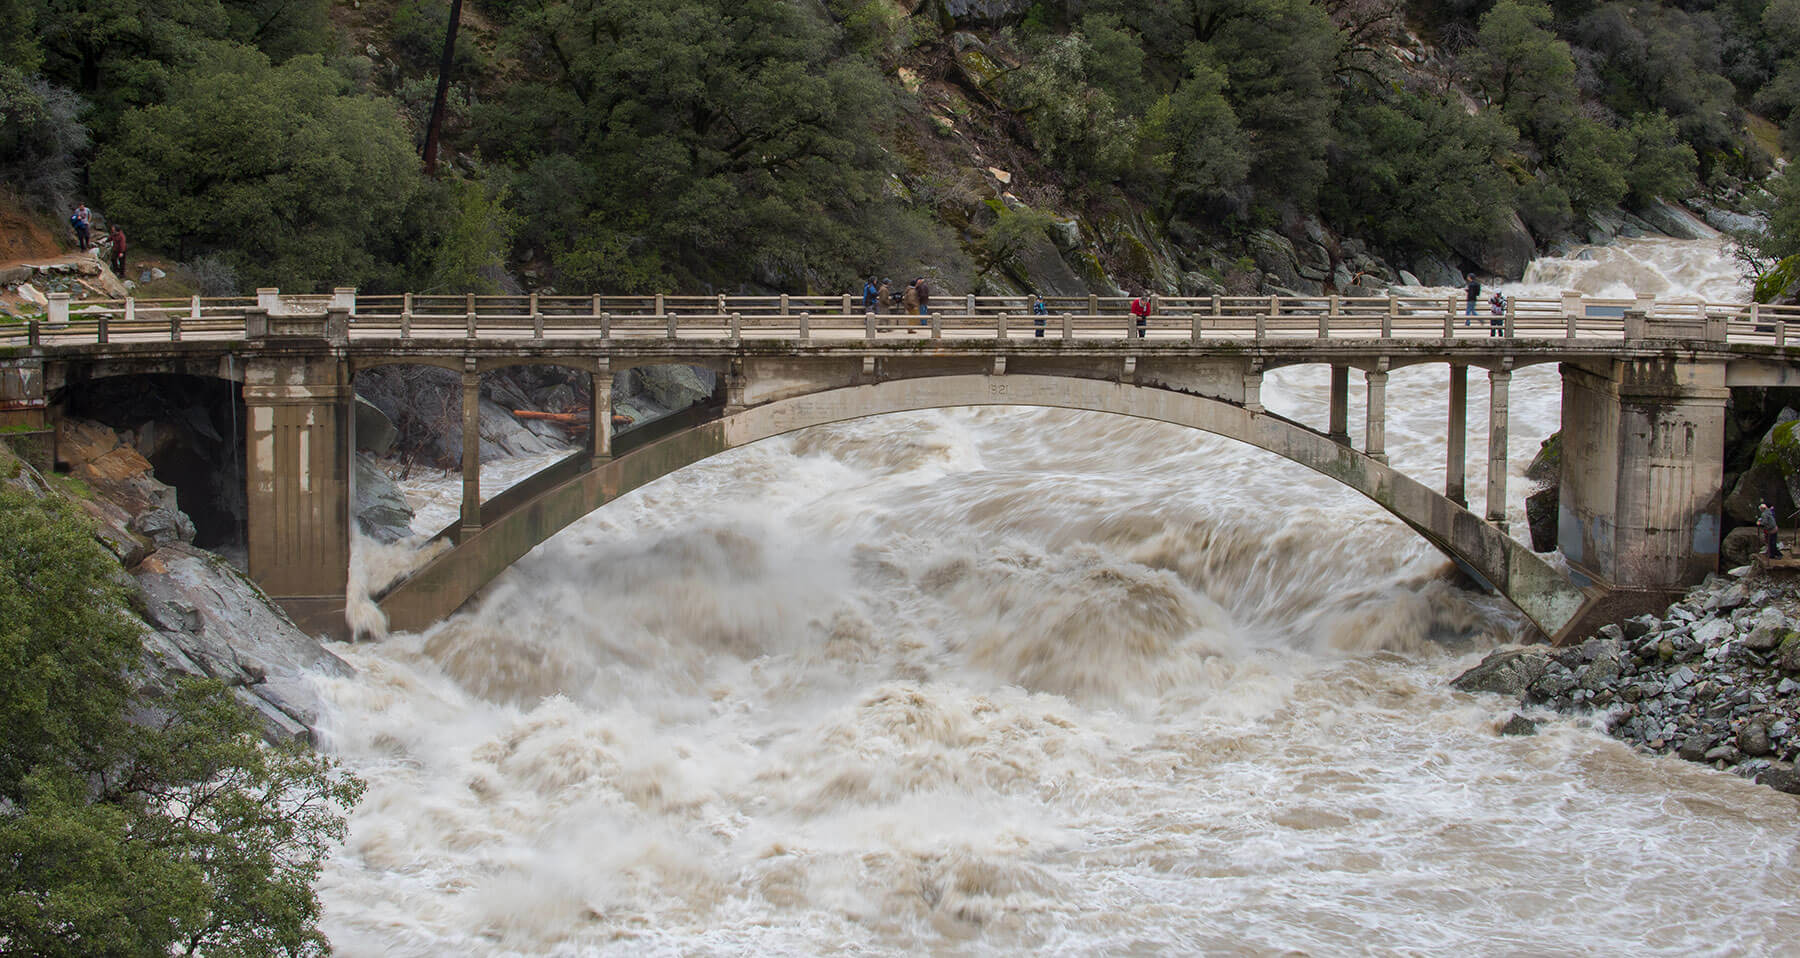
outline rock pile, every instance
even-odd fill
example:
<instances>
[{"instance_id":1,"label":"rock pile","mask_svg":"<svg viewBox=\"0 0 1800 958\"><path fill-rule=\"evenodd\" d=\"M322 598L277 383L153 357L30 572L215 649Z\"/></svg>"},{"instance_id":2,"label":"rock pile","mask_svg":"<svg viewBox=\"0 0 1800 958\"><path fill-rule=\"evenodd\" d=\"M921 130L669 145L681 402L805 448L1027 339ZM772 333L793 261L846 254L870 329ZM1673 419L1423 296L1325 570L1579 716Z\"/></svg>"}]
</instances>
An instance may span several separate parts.
<instances>
[{"instance_id":1,"label":"rock pile","mask_svg":"<svg viewBox=\"0 0 1800 958\"><path fill-rule=\"evenodd\" d=\"M1749 777L1783 791L1800 794L1800 775L1794 767L1800 748L1800 582L1785 573L1760 574L1744 566L1726 577L1711 576L1660 617L1647 615L1606 626L1585 642L1560 648L1530 647L1497 650L1452 683L1457 689L1515 695L1522 704L1561 711L1599 710L1611 735L1652 752L1667 753ZM1515 714L1501 731L1505 734L1530 734L1536 724Z\"/></svg>"}]
</instances>

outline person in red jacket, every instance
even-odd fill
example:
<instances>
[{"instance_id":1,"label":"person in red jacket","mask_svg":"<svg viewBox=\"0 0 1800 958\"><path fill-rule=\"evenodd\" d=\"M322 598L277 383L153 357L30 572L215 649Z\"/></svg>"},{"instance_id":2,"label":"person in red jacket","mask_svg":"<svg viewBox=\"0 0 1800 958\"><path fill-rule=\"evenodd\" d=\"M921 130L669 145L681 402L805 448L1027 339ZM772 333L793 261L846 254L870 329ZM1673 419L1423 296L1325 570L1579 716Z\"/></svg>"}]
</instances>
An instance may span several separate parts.
<instances>
[{"instance_id":1,"label":"person in red jacket","mask_svg":"<svg viewBox=\"0 0 1800 958\"><path fill-rule=\"evenodd\" d=\"M114 274L123 279L126 259L127 241L123 229L119 225L113 224L110 234L111 252L111 264Z\"/></svg>"},{"instance_id":2,"label":"person in red jacket","mask_svg":"<svg viewBox=\"0 0 1800 958\"><path fill-rule=\"evenodd\" d=\"M1130 311L1136 318L1136 336L1141 339L1147 336L1147 321L1152 312L1151 302L1147 297L1139 296L1133 299L1130 306Z\"/></svg>"}]
</instances>

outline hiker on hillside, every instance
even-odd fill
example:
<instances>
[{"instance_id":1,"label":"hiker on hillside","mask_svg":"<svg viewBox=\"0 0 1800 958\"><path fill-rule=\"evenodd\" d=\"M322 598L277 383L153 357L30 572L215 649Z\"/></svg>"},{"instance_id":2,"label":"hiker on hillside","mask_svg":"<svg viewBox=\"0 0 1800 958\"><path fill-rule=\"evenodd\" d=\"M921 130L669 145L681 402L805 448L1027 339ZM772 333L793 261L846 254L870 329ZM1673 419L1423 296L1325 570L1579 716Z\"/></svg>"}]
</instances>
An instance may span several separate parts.
<instances>
[{"instance_id":1,"label":"hiker on hillside","mask_svg":"<svg viewBox=\"0 0 1800 958\"><path fill-rule=\"evenodd\" d=\"M1765 537L1766 553L1769 559L1783 559L1778 540L1779 530L1775 514L1771 506L1766 501L1760 503L1757 521L1757 525Z\"/></svg>"},{"instance_id":2,"label":"hiker on hillside","mask_svg":"<svg viewBox=\"0 0 1800 958\"><path fill-rule=\"evenodd\" d=\"M127 245L126 237L120 225L114 224L111 229L110 237L111 249L111 266L115 275L123 280L125 268Z\"/></svg>"},{"instance_id":3,"label":"hiker on hillside","mask_svg":"<svg viewBox=\"0 0 1800 958\"><path fill-rule=\"evenodd\" d=\"M75 234L80 251L86 252L90 247L91 211L84 204L80 204L71 215L70 224Z\"/></svg>"}]
</instances>

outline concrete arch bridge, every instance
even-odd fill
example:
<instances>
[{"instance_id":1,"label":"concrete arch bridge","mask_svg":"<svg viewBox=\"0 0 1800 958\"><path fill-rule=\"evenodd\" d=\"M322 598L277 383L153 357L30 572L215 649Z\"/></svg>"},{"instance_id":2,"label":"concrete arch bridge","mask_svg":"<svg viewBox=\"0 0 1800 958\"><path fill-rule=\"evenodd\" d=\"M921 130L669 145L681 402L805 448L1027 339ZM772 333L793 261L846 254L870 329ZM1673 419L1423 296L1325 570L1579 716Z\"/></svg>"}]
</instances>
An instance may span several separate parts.
<instances>
[{"instance_id":1,"label":"concrete arch bridge","mask_svg":"<svg viewBox=\"0 0 1800 958\"><path fill-rule=\"evenodd\" d=\"M362 297L345 289L330 297L289 297L263 290L255 300L103 303L0 334L0 426L45 430L60 413L57 397L70 385L110 376L167 373L213 376L242 383L249 573L306 628L343 634L353 494L354 374L393 363L439 366L461 374L464 500L460 520L440 534L451 546L377 599L395 629L420 630L452 613L513 562L577 519L643 484L715 454L808 426L909 410L999 403L1091 410L1174 423L1249 443L1336 479L1382 506L1523 610L1549 637L1563 639L1633 598L1658 599L1717 568L1726 412L1732 386L1800 386L1800 353L1786 343L1800 312L1727 304L1580 300L1514 301L1503 315L1468 319L1457 300L1364 297L1159 299L1151 319L1139 323L1120 300L1076 300L1034 317L1016 299L963 299L927 317L865 316L846 298L764 297ZM593 420L587 447L484 502L480 493L478 413L482 372L522 364L566 366L591 376ZM1504 517L1508 394L1513 370L1546 362L1561 367L1564 445L1558 545L1567 563L1552 563L1508 535ZM1389 466L1385 452L1386 384L1390 371L1423 364L1445 370L1446 487L1435 490ZM722 387L711 402L614 438L611 426L611 374L624 368L678 363L717 370ZM1332 368L1328 422L1307 426L1268 412L1259 399L1265 371L1305 363ZM1466 509L1466 401L1470 368L1486 373L1490 409L1486 516ZM1367 414L1353 438L1348 419L1349 368L1364 371Z\"/></svg>"}]
</instances>

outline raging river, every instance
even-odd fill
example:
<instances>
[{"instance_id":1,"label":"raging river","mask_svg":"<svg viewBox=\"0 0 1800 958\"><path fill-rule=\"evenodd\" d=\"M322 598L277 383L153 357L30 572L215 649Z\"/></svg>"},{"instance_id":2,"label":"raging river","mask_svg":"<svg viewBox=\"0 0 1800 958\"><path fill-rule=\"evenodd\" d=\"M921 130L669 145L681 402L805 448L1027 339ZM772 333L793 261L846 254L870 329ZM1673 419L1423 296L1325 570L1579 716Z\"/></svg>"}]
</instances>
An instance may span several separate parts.
<instances>
[{"instance_id":1,"label":"raging river","mask_svg":"<svg viewBox=\"0 0 1800 958\"><path fill-rule=\"evenodd\" d=\"M1796 799L1699 765L1635 753L1584 719L1555 718L1536 737L1498 738L1509 703L1451 691L1448 681L1523 627L1516 611L1449 583L1443 558L1396 520L1333 481L1255 449L1174 426L1056 410L989 407L892 416L809 430L723 455L627 495L546 543L502 577L474 607L430 632L335 648L359 674L324 681L323 746L369 783L321 883L326 930L342 955L1108 954L1778 954L1799 932ZM1745 292L1716 243L1641 239L1537 264L1513 292L1655 293L1741 300ZM1436 366L1395 371L1388 384L1388 454L1399 469L1442 488L1446 370ZM1512 383L1508 516L1523 537L1524 468L1559 421L1557 370L1531 366ZM1269 375L1262 397L1273 410L1322 427L1329 370L1319 366ZM1485 378L1470 371L1469 489L1480 514L1487 422ZM1352 372L1352 432L1361 424L1361 374ZM420 504L455 494L419 487Z\"/></svg>"}]
</instances>

